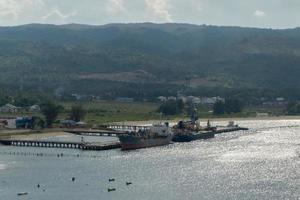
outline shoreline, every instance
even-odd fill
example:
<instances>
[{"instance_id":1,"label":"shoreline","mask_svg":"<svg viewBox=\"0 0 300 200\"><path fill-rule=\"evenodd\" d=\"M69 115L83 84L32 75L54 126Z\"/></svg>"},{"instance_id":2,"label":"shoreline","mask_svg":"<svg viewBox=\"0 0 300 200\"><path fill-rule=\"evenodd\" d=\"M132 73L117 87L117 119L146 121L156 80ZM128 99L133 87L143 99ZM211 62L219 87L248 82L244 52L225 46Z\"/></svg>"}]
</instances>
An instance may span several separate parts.
<instances>
[{"instance_id":1,"label":"shoreline","mask_svg":"<svg viewBox=\"0 0 300 200\"><path fill-rule=\"evenodd\" d=\"M60 129L56 129L34 130L17 130L8 129L4 130L0 130L0 139L18 139L22 140L29 139L35 139L39 140L46 139L50 137L65 136L69 135L69 133L67 133ZM236 122L237 121L254 121L277 120L300 120L300 116L279 116L277 117L243 117L221 118L199 118L200 122L205 123L206 123L208 119L212 123L221 123L232 121ZM114 122L108 124L127 125L134 125L138 126L149 125L166 121L166 122L173 123L171 124L176 123L181 120L188 120L187 118L183 119L184 118L175 118L177 119L167 120L158 120L136 121Z\"/></svg>"},{"instance_id":2,"label":"shoreline","mask_svg":"<svg viewBox=\"0 0 300 200\"><path fill-rule=\"evenodd\" d=\"M34 130L0 130L0 139L12 139L23 140L28 139L41 140L46 139L50 137L52 137L68 135L68 133L64 132L61 130L53 129L55 130L47 129L45 130L38 130L40 131Z\"/></svg>"},{"instance_id":3,"label":"shoreline","mask_svg":"<svg viewBox=\"0 0 300 200\"><path fill-rule=\"evenodd\" d=\"M209 120L213 123L214 122L220 122L239 121L256 121L275 120L300 120L300 116L271 116L267 117L224 117L216 118L218 117L208 118L199 118L200 122L207 122L207 120ZM177 118L173 119L152 120L142 121L133 121L117 122L113 122L109 124L126 125L137 125L150 124L162 122L166 122L175 123L181 120L189 120L189 118Z\"/></svg>"}]
</instances>

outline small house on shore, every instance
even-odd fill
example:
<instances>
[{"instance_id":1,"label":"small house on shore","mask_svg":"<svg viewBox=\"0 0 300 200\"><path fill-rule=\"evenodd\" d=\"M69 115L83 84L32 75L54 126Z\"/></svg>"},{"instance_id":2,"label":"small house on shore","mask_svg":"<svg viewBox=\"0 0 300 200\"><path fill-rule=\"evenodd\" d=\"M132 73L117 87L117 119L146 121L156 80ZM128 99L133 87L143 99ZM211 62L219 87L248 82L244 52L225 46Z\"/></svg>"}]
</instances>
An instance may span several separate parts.
<instances>
[{"instance_id":1,"label":"small house on shore","mask_svg":"<svg viewBox=\"0 0 300 200\"><path fill-rule=\"evenodd\" d=\"M0 108L0 112L3 113L16 113L20 111L22 109L11 104L7 104L1 107Z\"/></svg>"},{"instance_id":2,"label":"small house on shore","mask_svg":"<svg viewBox=\"0 0 300 200\"><path fill-rule=\"evenodd\" d=\"M41 110L39 105L33 105L29 107L29 111L32 112L40 112Z\"/></svg>"}]
</instances>

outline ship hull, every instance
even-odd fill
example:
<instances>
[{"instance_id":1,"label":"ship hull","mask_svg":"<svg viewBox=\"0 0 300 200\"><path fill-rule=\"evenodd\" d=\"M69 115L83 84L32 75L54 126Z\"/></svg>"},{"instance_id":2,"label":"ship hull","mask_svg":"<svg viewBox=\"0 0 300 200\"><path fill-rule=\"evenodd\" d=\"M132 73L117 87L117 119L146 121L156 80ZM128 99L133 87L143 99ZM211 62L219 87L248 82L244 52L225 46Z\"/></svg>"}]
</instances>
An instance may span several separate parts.
<instances>
[{"instance_id":1,"label":"ship hull","mask_svg":"<svg viewBox=\"0 0 300 200\"><path fill-rule=\"evenodd\" d=\"M172 140L172 141L177 142L190 142L196 140L207 139L214 138L215 133L213 132L202 132L198 133L184 134L175 134Z\"/></svg>"},{"instance_id":2,"label":"ship hull","mask_svg":"<svg viewBox=\"0 0 300 200\"><path fill-rule=\"evenodd\" d=\"M121 149L124 150L132 150L136 149L147 148L151 147L168 145L171 141L172 139L172 135L165 137L153 138L147 139L131 136L126 135L122 136L119 136L119 138L121 145Z\"/></svg>"}]
</instances>

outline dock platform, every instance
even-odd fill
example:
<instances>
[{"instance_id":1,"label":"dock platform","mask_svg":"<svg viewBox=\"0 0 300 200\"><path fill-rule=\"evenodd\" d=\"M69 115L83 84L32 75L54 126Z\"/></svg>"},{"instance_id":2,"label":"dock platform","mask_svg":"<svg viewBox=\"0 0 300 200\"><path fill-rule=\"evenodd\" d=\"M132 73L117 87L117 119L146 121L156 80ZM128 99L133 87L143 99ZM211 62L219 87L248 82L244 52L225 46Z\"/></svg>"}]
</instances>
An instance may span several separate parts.
<instances>
[{"instance_id":1,"label":"dock platform","mask_svg":"<svg viewBox=\"0 0 300 200\"><path fill-rule=\"evenodd\" d=\"M249 130L248 128L238 127L239 126L235 127L219 126L218 126L215 131L215 134L219 134L229 132L231 132L245 130Z\"/></svg>"},{"instance_id":2,"label":"dock platform","mask_svg":"<svg viewBox=\"0 0 300 200\"><path fill-rule=\"evenodd\" d=\"M80 129L72 129L68 130L64 130L64 132L73 134L77 135L86 136L101 136L112 137L116 137L125 133L124 131L105 130L96 130Z\"/></svg>"},{"instance_id":3,"label":"dock platform","mask_svg":"<svg viewBox=\"0 0 300 200\"><path fill-rule=\"evenodd\" d=\"M98 136L117 137L120 135L125 134L129 132L136 132L140 130L144 130L149 129L149 126L141 126L123 125L111 125L106 127L109 129L105 130L89 129L65 129L64 132L65 132L77 135L88 136Z\"/></svg>"},{"instance_id":4,"label":"dock platform","mask_svg":"<svg viewBox=\"0 0 300 200\"><path fill-rule=\"evenodd\" d=\"M102 143L82 142L69 142L53 141L33 140L12 140L7 139L3 140L0 140L0 144L8 146L32 147L56 148L78 149L85 150L89 150L98 151L105 150L116 149L121 147L119 142Z\"/></svg>"}]
</instances>

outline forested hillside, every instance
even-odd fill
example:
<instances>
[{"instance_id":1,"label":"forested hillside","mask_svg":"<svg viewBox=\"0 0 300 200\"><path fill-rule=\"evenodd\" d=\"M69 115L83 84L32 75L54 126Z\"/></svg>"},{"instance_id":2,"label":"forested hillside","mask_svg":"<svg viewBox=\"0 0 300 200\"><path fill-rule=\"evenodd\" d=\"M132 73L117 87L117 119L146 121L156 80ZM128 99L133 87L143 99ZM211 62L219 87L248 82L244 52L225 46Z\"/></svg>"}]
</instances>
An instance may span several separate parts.
<instances>
[{"instance_id":1,"label":"forested hillside","mask_svg":"<svg viewBox=\"0 0 300 200\"><path fill-rule=\"evenodd\" d=\"M247 91L245 95L260 95L255 91L260 91L261 95L273 94L278 95L291 95L300 90L300 29L277 30L231 27L200 26L184 24L157 24L145 23L143 24L111 24L103 26L93 26L72 24L59 26L33 24L15 27L0 27L0 89L12 91L42 91L50 93L62 93L67 94L74 93L99 95L105 97L125 96L144 97L168 94L176 94L180 89L192 94L219 95L226 95L239 93L239 91Z\"/></svg>"}]
</instances>

